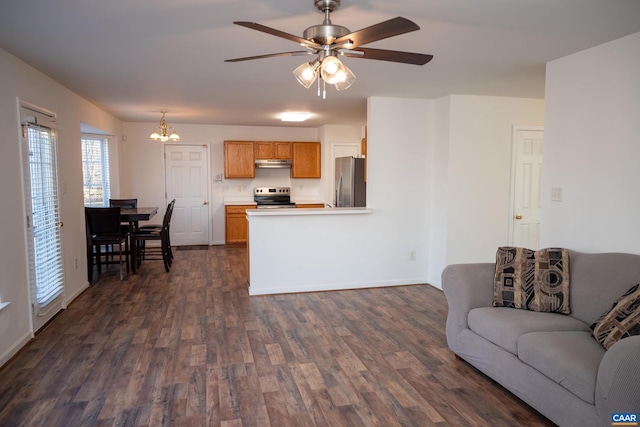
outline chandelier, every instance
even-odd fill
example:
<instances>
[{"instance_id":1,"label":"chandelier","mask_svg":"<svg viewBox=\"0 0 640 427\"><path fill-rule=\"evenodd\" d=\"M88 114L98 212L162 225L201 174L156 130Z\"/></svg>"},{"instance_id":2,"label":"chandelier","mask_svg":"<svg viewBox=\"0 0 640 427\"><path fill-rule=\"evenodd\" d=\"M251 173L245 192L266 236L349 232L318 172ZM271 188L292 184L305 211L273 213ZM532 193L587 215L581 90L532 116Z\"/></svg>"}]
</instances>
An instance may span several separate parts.
<instances>
[{"instance_id":1,"label":"chandelier","mask_svg":"<svg viewBox=\"0 0 640 427\"><path fill-rule=\"evenodd\" d=\"M161 110L162 117L159 125L150 136L149 139L164 142L169 140L174 141L179 141L180 137L174 127L169 128L165 120L166 110Z\"/></svg>"},{"instance_id":2,"label":"chandelier","mask_svg":"<svg viewBox=\"0 0 640 427\"><path fill-rule=\"evenodd\" d=\"M321 50L317 58L312 62L304 63L295 69L293 73L299 83L307 89L318 79L318 97L321 93L321 87L320 80L322 80L322 98L326 99L326 84L333 84L338 91L347 89L355 82L356 78L355 74L338 59L335 51Z\"/></svg>"}]
</instances>

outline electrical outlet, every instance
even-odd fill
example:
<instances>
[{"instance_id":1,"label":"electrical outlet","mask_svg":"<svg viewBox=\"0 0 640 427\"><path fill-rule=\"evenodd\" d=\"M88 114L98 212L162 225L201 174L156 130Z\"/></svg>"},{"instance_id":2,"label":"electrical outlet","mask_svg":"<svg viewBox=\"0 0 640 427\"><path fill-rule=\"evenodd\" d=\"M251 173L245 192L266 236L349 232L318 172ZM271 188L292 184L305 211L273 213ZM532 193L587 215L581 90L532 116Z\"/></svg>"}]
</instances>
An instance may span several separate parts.
<instances>
[{"instance_id":1,"label":"electrical outlet","mask_svg":"<svg viewBox=\"0 0 640 427\"><path fill-rule=\"evenodd\" d=\"M78 269L78 259L76 258L74 258L74 268L77 269Z\"/></svg>"},{"instance_id":2,"label":"electrical outlet","mask_svg":"<svg viewBox=\"0 0 640 427\"><path fill-rule=\"evenodd\" d=\"M551 200L557 202L562 202L562 188L560 187L553 187L551 190Z\"/></svg>"},{"instance_id":3,"label":"electrical outlet","mask_svg":"<svg viewBox=\"0 0 640 427\"><path fill-rule=\"evenodd\" d=\"M416 257L416 252L415 250L411 250L410 253L409 260L411 261L415 261Z\"/></svg>"}]
</instances>

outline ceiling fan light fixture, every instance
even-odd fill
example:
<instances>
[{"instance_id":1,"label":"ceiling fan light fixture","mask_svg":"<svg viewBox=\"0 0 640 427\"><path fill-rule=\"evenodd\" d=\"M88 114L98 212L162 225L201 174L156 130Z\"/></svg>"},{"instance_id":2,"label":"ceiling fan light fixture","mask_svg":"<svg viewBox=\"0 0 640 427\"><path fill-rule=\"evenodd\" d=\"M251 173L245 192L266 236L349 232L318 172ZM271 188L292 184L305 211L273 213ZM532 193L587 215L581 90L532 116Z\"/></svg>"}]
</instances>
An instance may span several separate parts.
<instances>
[{"instance_id":1,"label":"ceiling fan light fixture","mask_svg":"<svg viewBox=\"0 0 640 427\"><path fill-rule=\"evenodd\" d=\"M356 78L355 74L347 67L343 65L343 70L340 71L339 81L335 82L335 88L339 91L348 89L351 85L355 82Z\"/></svg>"},{"instance_id":2,"label":"ceiling fan light fixture","mask_svg":"<svg viewBox=\"0 0 640 427\"><path fill-rule=\"evenodd\" d=\"M302 64L293 70L293 74L301 85L308 89L312 85L316 79L318 75L317 71L320 64L316 59L315 61L307 63Z\"/></svg>"},{"instance_id":3,"label":"ceiling fan light fixture","mask_svg":"<svg viewBox=\"0 0 640 427\"><path fill-rule=\"evenodd\" d=\"M340 71L344 68L340 60L334 56L328 56L322 61L321 66L321 75L324 81L329 84L335 84L340 78L344 78Z\"/></svg>"}]
</instances>

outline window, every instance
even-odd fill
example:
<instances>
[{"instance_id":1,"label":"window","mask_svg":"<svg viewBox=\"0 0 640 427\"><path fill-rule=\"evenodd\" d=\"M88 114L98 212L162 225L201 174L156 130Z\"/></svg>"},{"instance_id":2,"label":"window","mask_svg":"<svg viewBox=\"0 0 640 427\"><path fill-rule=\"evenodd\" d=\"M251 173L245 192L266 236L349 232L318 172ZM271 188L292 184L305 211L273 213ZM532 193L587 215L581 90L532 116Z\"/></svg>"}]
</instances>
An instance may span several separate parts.
<instances>
[{"instance_id":1,"label":"window","mask_svg":"<svg viewBox=\"0 0 640 427\"><path fill-rule=\"evenodd\" d=\"M109 160L108 149L108 139L101 137L87 135L83 135L81 140L82 144L83 179L84 201L84 205L88 207L108 207L110 195Z\"/></svg>"}]
</instances>

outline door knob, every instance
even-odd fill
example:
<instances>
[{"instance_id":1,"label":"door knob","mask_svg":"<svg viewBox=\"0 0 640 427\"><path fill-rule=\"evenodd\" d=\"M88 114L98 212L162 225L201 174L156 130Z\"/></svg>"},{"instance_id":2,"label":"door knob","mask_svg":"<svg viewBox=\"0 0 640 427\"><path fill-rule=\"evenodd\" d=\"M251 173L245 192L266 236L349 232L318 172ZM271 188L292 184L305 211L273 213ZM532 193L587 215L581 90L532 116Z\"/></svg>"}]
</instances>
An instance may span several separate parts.
<instances>
[{"instance_id":1,"label":"door knob","mask_svg":"<svg viewBox=\"0 0 640 427\"><path fill-rule=\"evenodd\" d=\"M208 205L208 203L209 202L205 201L204 200L203 205Z\"/></svg>"},{"instance_id":2,"label":"door knob","mask_svg":"<svg viewBox=\"0 0 640 427\"><path fill-rule=\"evenodd\" d=\"M520 220L524 217L520 214L517 214L515 217L516 220Z\"/></svg>"}]
</instances>

